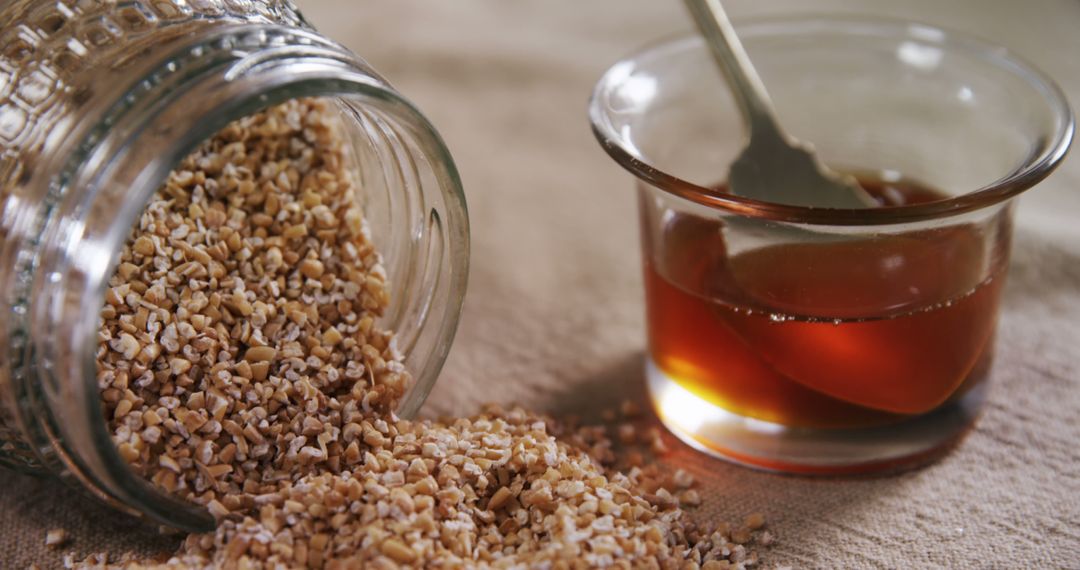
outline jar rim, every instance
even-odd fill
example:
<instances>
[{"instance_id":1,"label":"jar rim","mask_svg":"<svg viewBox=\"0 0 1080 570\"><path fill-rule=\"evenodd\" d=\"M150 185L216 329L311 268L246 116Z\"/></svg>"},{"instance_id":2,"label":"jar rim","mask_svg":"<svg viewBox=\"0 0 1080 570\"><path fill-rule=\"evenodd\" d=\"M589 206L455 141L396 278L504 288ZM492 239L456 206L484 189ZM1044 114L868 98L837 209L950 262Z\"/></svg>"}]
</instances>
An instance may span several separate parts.
<instances>
[{"instance_id":1,"label":"jar rim","mask_svg":"<svg viewBox=\"0 0 1080 570\"><path fill-rule=\"evenodd\" d=\"M958 215L990 206L1011 199L1044 179L1059 165L1069 150L1075 129L1074 117L1062 89L1044 73L1028 62L992 43L961 33L903 19L861 16L785 15L749 19L736 25L742 37L800 37L825 32L854 36L897 37L933 43L947 51L962 52L993 64L1022 79L1039 93L1054 119L1055 131L1041 142L1040 152L1026 159L1020 167L983 187L946 199L916 204L862 209L810 207L764 201L731 194L722 194L659 168L650 163L612 122L606 103L608 94L632 74L639 61L666 51L682 53L703 45L704 40L697 34L682 35L655 42L623 58L607 69L595 86L589 101L588 112L593 134L604 149L618 164L641 180L667 193L711 209L754 218L811 225L870 226L917 222Z\"/></svg>"},{"instance_id":2,"label":"jar rim","mask_svg":"<svg viewBox=\"0 0 1080 570\"><path fill-rule=\"evenodd\" d=\"M468 270L468 226L464 194L459 175L444 142L424 114L354 55L302 31L287 32L313 38L312 52L277 50L285 62L305 57L302 69L272 77L273 57L243 69L243 80L226 77L233 66L212 63L203 76L191 78L177 91L160 100L149 97L154 110L172 109L172 119L183 109L183 97L211 93L216 97L182 125L163 125L167 118L142 108L98 121L88 137L92 153L71 156L72 176L65 184L92 189L86 203L103 201L101 177L122 173L133 182L123 203L111 205L111 227L92 231L86 223L87 246L109 255L109 263L78 257L49 255L42 267L58 276L70 271L82 274L76 279L57 278L58 298L81 299L78 320L42 343L42 357L60 362L49 366L52 375L68 373L78 381L72 388L78 396L76 420L85 433L78 437L97 453L88 460L70 448L62 454L72 473L100 496L175 527L197 532L213 529L213 518L201 507L163 493L129 469L116 448L101 409L94 349L97 345L97 324L110 276L115 269L119 251L151 195L173 167L197 145L232 121L271 105L299 97L327 97L369 104L408 125L410 135L417 139L417 148L433 170L443 214L453 224L445 258L451 267L448 278L439 284L447 290L442 311L437 314L437 342L402 403L426 397L444 362L461 313ZM144 141L140 137L146 134L169 138L154 148L155 156L130 152ZM67 432L50 413L34 420L51 425L47 432ZM272 28L256 25L230 29L226 36L247 30L259 35ZM41 307L42 318L56 314L57 307ZM77 444L57 435L52 446ZM136 87L149 85L146 79L132 84ZM134 99L127 92L117 101ZM167 60L160 69L166 69L174 64ZM195 54L196 48L188 48L183 51Z\"/></svg>"}]
</instances>

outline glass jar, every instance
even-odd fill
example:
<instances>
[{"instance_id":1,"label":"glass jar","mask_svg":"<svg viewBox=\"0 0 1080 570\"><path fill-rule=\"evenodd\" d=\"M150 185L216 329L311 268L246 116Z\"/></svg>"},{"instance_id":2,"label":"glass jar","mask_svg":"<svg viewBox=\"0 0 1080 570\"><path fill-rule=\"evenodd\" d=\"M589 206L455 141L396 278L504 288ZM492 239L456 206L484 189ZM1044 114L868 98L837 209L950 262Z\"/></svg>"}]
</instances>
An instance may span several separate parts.
<instances>
[{"instance_id":1,"label":"glass jar","mask_svg":"<svg viewBox=\"0 0 1080 570\"><path fill-rule=\"evenodd\" d=\"M415 413L432 387L450 347L462 305L468 266L468 220L456 167L438 134L420 112L354 53L313 31L289 0L18 0L0 8L0 242L0 290L6 313L0 327L0 463L20 470L55 474L125 511L190 531L211 528L213 519L202 509L163 494L129 470L112 443L100 406L95 359L100 309L121 248L142 209L174 164L229 121L296 96L330 98L344 120L372 239L382 253L395 296L381 324L394 332L415 382L397 411L405 418Z\"/></svg>"},{"instance_id":2,"label":"glass jar","mask_svg":"<svg viewBox=\"0 0 1080 570\"><path fill-rule=\"evenodd\" d=\"M913 466L939 456L969 430L983 406L993 356L994 333L1008 261L1016 198L1048 175L1061 162L1072 140L1073 119L1063 94L1048 78L999 48L924 25L885 20L804 18L765 20L739 27L739 33L774 100L781 123L796 137L813 143L821 158L835 169L857 175L884 207L852 210L804 207L746 199L721 189L729 166L746 144L741 116L701 38L691 37L664 42L613 65L598 83L589 109L593 129L606 151L638 179L648 331L647 382L661 421L692 446L720 457L762 469L813 474L877 471Z\"/></svg>"}]
</instances>

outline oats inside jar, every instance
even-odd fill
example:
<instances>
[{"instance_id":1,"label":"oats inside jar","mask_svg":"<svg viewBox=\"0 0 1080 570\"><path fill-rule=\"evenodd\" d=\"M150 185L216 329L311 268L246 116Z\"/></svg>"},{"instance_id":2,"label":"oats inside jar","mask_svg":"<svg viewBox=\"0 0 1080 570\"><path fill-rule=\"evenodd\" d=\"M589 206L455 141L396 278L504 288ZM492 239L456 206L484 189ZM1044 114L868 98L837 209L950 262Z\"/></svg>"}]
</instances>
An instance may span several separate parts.
<instances>
[{"instance_id":1,"label":"oats inside jar","mask_svg":"<svg viewBox=\"0 0 1080 570\"><path fill-rule=\"evenodd\" d=\"M158 487L207 506L218 517L249 504L248 496L279 480L294 479L313 470L335 470L360 458L358 435L372 431L366 419L389 416L411 381L392 342L393 334L374 324L391 300L380 256L369 239L337 121L328 101L300 98L232 122L179 163L149 203L121 252L120 264L106 294L97 363L102 398L115 442L125 460Z\"/></svg>"}]
</instances>

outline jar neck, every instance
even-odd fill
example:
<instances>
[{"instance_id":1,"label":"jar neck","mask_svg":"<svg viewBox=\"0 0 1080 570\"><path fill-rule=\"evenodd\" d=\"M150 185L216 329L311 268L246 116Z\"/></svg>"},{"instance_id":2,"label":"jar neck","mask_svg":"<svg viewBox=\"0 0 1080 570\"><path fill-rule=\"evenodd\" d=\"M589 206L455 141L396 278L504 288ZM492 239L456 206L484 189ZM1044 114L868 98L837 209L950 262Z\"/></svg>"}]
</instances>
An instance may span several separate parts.
<instances>
[{"instance_id":1,"label":"jar neck","mask_svg":"<svg viewBox=\"0 0 1080 570\"><path fill-rule=\"evenodd\" d=\"M83 124L53 167L33 174L37 202L20 205L18 232L9 233L5 248L17 247L15 270L8 274L5 286L12 309L5 327L9 400L23 432L49 470L69 476L115 506L187 530L207 530L213 522L204 510L163 494L126 467L111 439L101 408L96 366L100 312L106 285L118 261L119 252L144 207L172 167L200 143L234 119L290 98L312 96L352 96L411 108L363 62L343 48L315 34L293 28L247 24L212 30L158 63L123 90L98 106L100 113L79 119Z\"/></svg>"}]
</instances>

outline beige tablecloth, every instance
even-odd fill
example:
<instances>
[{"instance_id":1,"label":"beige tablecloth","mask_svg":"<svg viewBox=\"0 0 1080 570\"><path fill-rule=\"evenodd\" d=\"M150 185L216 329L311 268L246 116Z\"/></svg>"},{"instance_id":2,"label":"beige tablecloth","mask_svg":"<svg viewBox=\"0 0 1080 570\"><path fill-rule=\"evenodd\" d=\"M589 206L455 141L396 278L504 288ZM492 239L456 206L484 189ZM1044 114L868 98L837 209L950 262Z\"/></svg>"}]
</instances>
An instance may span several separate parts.
<instances>
[{"instance_id":1,"label":"beige tablecloth","mask_svg":"<svg viewBox=\"0 0 1080 570\"><path fill-rule=\"evenodd\" d=\"M649 41L690 28L676 0L451 0L300 0L314 24L362 54L423 109L443 133L458 162L467 190L473 228L472 273L465 313L453 353L427 408L433 413L469 413L483 400L515 402L554 412L584 409L641 393L642 312L635 216L629 176L614 166L591 138L584 107L593 82L611 61ZM991 402L977 429L956 452L929 468L895 477L845 481L805 479L762 474L705 458L679 446L673 459L705 481L707 503L698 513L705 518L738 519L755 509L765 512L780 542L765 556L765 566L879 568L918 567L985 568L1026 567L1080 568L1080 223L1080 158L1074 155L1056 175L1023 199L1003 318ZM1080 98L1080 1L947 0L939 1L776 0L761 2L728 0L735 18L787 10L892 14L971 32L1010 47L1056 77L1077 104ZM167 550L172 543L56 484L2 472L0 476L0 568L56 567L66 551L122 550L133 545ZM68 548L48 552L43 545L45 530L66 527L75 539Z\"/></svg>"}]
</instances>

